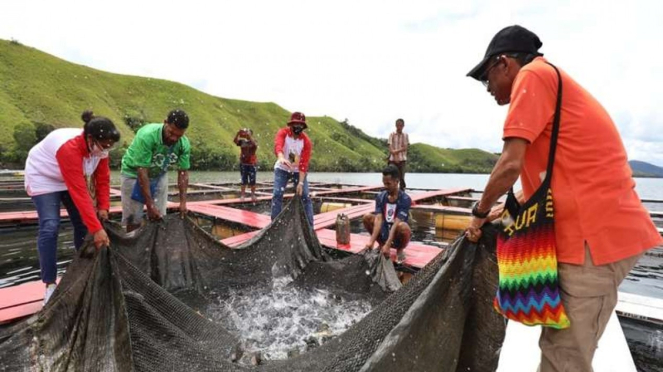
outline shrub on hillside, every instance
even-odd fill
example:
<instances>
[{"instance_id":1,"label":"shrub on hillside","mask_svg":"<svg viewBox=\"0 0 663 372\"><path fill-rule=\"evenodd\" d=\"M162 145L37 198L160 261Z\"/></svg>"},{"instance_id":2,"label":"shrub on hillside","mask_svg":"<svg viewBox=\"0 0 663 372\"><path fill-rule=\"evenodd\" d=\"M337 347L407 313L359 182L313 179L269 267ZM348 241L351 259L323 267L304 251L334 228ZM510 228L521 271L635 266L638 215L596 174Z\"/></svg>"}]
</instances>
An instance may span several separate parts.
<instances>
[{"instance_id":1,"label":"shrub on hillside","mask_svg":"<svg viewBox=\"0 0 663 372\"><path fill-rule=\"evenodd\" d=\"M16 125L14 128L13 137L15 141L15 147L11 159L12 162L20 163L24 163L30 150L37 142L35 127L31 122L25 122Z\"/></svg>"},{"instance_id":2,"label":"shrub on hillside","mask_svg":"<svg viewBox=\"0 0 663 372\"><path fill-rule=\"evenodd\" d=\"M217 170L228 171L233 170L237 162L237 155L226 152L220 149L214 149L204 144L192 144L191 151L191 168L199 170Z\"/></svg>"},{"instance_id":3,"label":"shrub on hillside","mask_svg":"<svg viewBox=\"0 0 663 372\"><path fill-rule=\"evenodd\" d=\"M48 134L54 130L56 130L54 126L50 124L38 122L34 124L35 128L35 132L36 140L37 143L44 139Z\"/></svg>"},{"instance_id":4,"label":"shrub on hillside","mask_svg":"<svg viewBox=\"0 0 663 372\"><path fill-rule=\"evenodd\" d=\"M122 145L115 148L109 153L109 166L113 169L120 169L121 167L122 158L126 152L128 145L125 141Z\"/></svg>"},{"instance_id":5,"label":"shrub on hillside","mask_svg":"<svg viewBox=\"0 0 663 372\"><path fill-rule=\"evenodd\" d=\"M128 114L125 114L123 118L126 125L135 133L146 123L146 120L142 117L138 117L132 116Z\"/></svg>"}]
</instances>

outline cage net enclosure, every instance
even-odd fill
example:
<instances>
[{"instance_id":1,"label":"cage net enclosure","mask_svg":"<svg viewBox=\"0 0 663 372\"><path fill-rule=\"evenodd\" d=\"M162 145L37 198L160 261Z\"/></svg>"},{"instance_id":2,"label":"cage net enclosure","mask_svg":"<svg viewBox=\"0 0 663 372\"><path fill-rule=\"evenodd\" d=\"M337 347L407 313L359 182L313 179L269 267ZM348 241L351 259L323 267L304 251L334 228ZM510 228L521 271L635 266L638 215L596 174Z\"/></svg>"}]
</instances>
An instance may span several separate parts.
<instances>
[{"instance_id":1,"label":"cage net enclosure","mask_svg":"<svg viewBox=\"0 0 663 372\"><path fill-rule=\"evenodd\" d=\"M188 219L173 215L128 234L115 225L107 225L111 247L97 250L89 243L84 246L67 270L50 301L38 314L0 330L0 371L340 371L495 371L505 333L505 321L491 308L498 277L495 256L495 229L486 225L480 244L473 244L461 237L401 287L391 262L375 252L333 259L322 247L306 219L301 200L295 197L272 224L241 246L232 248L223 245ZM326 301L345 303L360 301L371 309L341 333L284 358L246 364L244 357L249 351L247 337L219 321L219 309L232 309L236 296L254 292L269 293L286 288L313 295L323 293ZM266 319L268 338L271 329L297 309L299 304L293 303L279 310L281 319Z\"/></svg>"}]
</instances>

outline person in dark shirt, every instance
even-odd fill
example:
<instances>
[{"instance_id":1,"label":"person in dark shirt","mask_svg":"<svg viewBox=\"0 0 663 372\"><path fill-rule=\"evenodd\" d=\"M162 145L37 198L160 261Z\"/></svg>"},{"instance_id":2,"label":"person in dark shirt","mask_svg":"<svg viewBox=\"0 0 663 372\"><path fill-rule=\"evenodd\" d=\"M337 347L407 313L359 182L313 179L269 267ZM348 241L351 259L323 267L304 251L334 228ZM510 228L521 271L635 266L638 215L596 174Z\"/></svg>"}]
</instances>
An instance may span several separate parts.
<instances>
[{"instance_id":1,"label":"person in dark shirt","mask_svg":"<svg viewBox=\"0 0 663 372\"><path fill-rule=\"evenodd\" d=\"M243 201L245 197L245 191L247 184L250 186L251 192L251 198L253 202L256 202L255 188L256 180L256 167L257 157L256 159L257 144L253 136L252 129L244 128L238 131L234 139L234 143L241 148L240 157L241 191L240 198Z\"/></svg>"},{"instance_id":2,"label":"person in dark shirt","mask_svg":"<svg viewBox=\"0 0 663 372\"><path fill-rule=\"evenodd\" d=\"M378 247L385 256L389 257L391 248L397 249L397 263L402 263L407 259L404 250L409 243L411 235L411 230L408 224L408 220L411 203L411 199L404 191L399 188L400 175L396 165L390 164L383 171L383 183L386 189L376 196L375 203L376 208L374 213L369 213L363 216L363 224L367 231L371 233L371 237L369 242L366 246L367 249L373 249L374 242L378 241Z\"/></svg>"}]
</instances>

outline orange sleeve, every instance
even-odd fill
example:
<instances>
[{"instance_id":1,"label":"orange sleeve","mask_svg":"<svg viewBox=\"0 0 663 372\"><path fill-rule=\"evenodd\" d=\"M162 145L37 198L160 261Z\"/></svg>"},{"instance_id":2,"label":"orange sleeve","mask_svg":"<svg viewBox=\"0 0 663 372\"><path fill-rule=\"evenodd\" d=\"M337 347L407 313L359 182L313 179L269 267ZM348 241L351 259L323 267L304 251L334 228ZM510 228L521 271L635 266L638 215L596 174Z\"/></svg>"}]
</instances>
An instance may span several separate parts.
<instances>
[{"instance_id":1,"label":"orange sleeve","mask_svg":"<svg viewBox=\"0 0 663 372\"><path fill-rule=\"evenodd\" d=\"M531 143L542 133L547 124L551 122L554 115L557 94L556 75L554 79L555 83L553 88L550 85L550 79L542 79L537 73L523 68L516 78L511 93L511 101L507 117L505 121L503 133L503 139L511 137L515 137L524 139ZM555 74L554 70L550 66L546 65L551 71Z\"/></svg>"}]
</instances>

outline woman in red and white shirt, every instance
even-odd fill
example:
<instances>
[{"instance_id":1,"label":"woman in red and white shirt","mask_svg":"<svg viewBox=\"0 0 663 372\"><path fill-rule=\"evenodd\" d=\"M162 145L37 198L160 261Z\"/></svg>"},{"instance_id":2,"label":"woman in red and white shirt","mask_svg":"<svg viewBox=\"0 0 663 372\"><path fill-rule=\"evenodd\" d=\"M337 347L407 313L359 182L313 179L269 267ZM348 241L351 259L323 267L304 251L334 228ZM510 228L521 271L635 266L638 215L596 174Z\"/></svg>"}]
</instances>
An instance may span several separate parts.
<instances>
[{"instance_id":1,"label":"woman in red and white shirt","mask_svg":"<svg viewBox=\"0 0 663 372\"><path fill-rule=\"evenodd\" d=\"M93 234L95 247L99 248L109 244L109 239L100 221L108 218L108 211L110 203L110 173L108 159L108 151L120 139L120 135L111 120L103 117L94 117L91 111L85 111L82 116L85 123L83 130L75 128L64 128L54 130L30 150L25 167L25 188L36 207L39 221L38 248L42 280L46 285L45 304L54 290L57 272L57 242L60 220L60 205L64 204L74 228L74 244L76 249L80 248L88 231Z\"/></svg>"},{"instance_id":2,"label":"woman in red and white shirt","mask_svg":"<svg viewBox=\"0 0 663 372\"><path fill-rule=\"evenodd\" d=\"M310 225L313 226L313 209L309 194L307 174L312 151L312 144L308 136L303 132L307 127L305 114L298 112L293 112L286 128L281 128L276 134L274 142L274 152L277 158L274 168L275 175L272 201L271 218L273 221L281 211L282 207L282 201L285 189L291 179L296 188L296 194L302 197L307 218Z\"/></svg>"}]
</instances>

